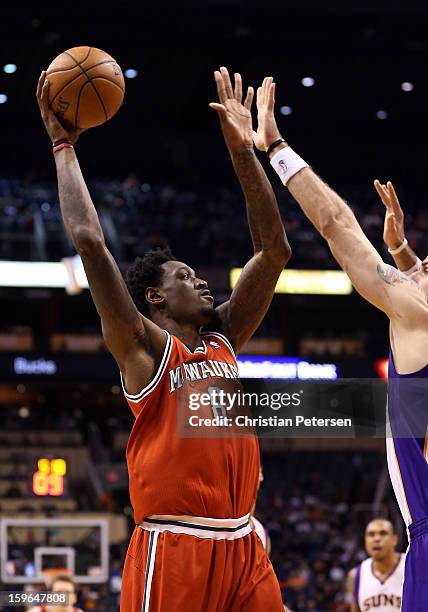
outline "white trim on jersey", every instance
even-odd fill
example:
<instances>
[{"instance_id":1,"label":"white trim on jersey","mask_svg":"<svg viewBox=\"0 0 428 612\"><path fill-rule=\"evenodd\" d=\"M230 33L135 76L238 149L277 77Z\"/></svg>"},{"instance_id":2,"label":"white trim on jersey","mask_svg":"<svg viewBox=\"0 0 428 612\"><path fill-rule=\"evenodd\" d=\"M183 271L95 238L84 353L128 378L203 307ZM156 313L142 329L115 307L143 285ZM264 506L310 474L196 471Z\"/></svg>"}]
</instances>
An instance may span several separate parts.
<instances>
[{"instance_id":1,"label":"white trim on jersey","mask_svg":"<svg viewBox=\"0 0 428 612\"><path fill-rule=\"evenodd\" d=\"M189 535L204 539L231 540L241 538L249 534L253 529L248 514L236 519L216 519L204 517L157 515L146 518L138 527L148 531L161 533L167 531L173 533Z\"/></svg>"},{"instance_id":2,"label":"white trim on jersey","mask_svg":"<svg viewBox=\"0 0 428 612\"><path fill-rule=\"evenodd\" d=\"M133 402L138 402L149 394L156 387L165 371L167 365L171 354L173 341L171 335L165 330L164 330L167 336L167 340L161 362L157 371L154 377L139 393L134 395L130 394L126 391L122 374L120 371L120 376L122 387L125 397Z\"/></svg>"},{"instance_id":3,"label":"white trim on jersey","mask_svg":"<svg viewBox=\"0 0 428 612\"><path fill-rule=\"evenodd\" d=\"M412 516L408 505L397 457L395 450L395 446L389 421L389 416L387 411L386 449L388 470L395 495L404 521L407 528L412 522Z\"/></svg>"},{"instance_id":4,"label":"white trim on jersey","mask_svg":"<svg viewBox=\"0 0 428 612\"><path fill-rule=\"evenodd\" d=\"M207 349L206 345L204 341L202 341L202 345L197 347L194 351L192 351L188 348L186 344L184 344L180 339L180 341L183 345L186 351L191 354L200 353L205 354L207 353Z\"/></svg>"},{"instance_id":5,"label":"white trim on jersey","mask_svg":"<svg viewBox=\"0 0 428 612\"><path fill-rule=\"evenodd\" d=\"M204 332L200 335L203 336L213 336L221 339L230 351L231 352L234 359L237 360L237 357L231 344L227 337L222 334L218 332Z\"/></svg>"},{"instance_id":6,"label":"white trim on jersey","mask_svg":"<svg viewBox=\"0 0 428 612\"><path fill-rule=\"evenodd\" d=\"M155 531L152 531L149 536L148 551L146 565L145 583L143 600L141 612L149 612L150 602L151 587L152 581L156 554L157 542L159 533Z\"/></svg>"}]
</instances>

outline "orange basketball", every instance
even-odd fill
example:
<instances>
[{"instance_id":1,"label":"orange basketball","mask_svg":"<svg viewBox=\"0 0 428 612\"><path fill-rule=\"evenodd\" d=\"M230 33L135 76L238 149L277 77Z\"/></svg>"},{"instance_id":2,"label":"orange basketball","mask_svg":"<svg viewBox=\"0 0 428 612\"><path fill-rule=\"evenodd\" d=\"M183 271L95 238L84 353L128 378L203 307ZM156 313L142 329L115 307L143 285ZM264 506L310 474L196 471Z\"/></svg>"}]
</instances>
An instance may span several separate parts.
<instances>
[{"instance_id":1,"label":"orange basketball","mask_svg":"<svg viewBox=\"0 0 428 612\"><path fill-rule=\"evenodd\" d=\"M82 46L72 48L58 55L47 69L47 78L49 82L49 102L50 106L65 127L89 128L101 125L112 117L119 109L123 101L125 88L124 78L120 67L112 57L102 50L92 47Z\"/></svg>"}]
</instances>

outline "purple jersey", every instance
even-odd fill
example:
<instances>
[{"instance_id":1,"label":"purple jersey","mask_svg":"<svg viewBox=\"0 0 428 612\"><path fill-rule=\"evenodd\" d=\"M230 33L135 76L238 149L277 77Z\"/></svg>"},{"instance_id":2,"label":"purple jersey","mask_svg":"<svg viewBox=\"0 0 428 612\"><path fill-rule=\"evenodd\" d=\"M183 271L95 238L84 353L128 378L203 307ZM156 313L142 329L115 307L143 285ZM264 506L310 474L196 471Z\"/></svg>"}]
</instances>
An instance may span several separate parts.
<instances>
[{"instance_id":1,"label":"purple jersey","mask_svg":"<svg viewBox=\"0 0 428 612\"><path fill-rule=\"evenodd\" d=\"M407 526L414 522L428 517L428 466L427 457L428 453L427 442L428 414L428 365L421 370L413 374L403 375L398 374L395 368L391 351L389 360L388 383L388 413L390 429L387 440L388 467L392 483L403 518Z\"/></svg>"},{"instance_id":2,"label":"purple jersey","mask_svg":"<svg viewBox=\"0 0 428 612\"><path fill-rule=\"evenodd\" d=\"M427 459L428 455L427 433L428 425L428 365L415 373L407 375L399 375L395 368L391 351L389 361L388 384L388 414L390 430L387 439L388 466L395 493L405 522L408 528L409 545L406 559L401 612L428 612L428 465Z\"/></svg>"}]
</instances>

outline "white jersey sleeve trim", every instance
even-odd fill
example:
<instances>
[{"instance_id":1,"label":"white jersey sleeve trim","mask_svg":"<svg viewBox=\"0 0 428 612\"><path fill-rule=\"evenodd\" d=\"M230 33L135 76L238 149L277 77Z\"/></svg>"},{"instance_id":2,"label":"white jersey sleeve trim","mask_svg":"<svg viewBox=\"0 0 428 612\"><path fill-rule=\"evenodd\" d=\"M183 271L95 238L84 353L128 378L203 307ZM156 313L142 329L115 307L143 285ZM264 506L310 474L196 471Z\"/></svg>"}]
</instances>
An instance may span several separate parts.
<instances>
[{"instance_id":1,"label":"white jersey sleeve trim","mask_svg":"<svg viewBox=\"0 0 428 612\"><path fill-rule=\"evenodd\" d=\"M227 347L230 351L235 361L237 361L237 357L231 344L229 340L222 334L218 332L204 332L200 335L207 336L211 336L216 337L222 340L223 342Z\"/></svg>"},{"instance_id":2,"label":"white jersey sleeve trim","mask_svg":"<svg viewBox=\"0 0 428 612\"><path fill-rule=\"evenodd\" d=\"M167 336L167 339L163 355L158 369L153 379L137 394L129 394L126 390L122 374L120 371L120 376L123 392L126 398L134 402L138 402L154 390L160 381L164 373L170 358L173 343L171 335L165 330L164 330Z\"/></svg>"}]
</instances>

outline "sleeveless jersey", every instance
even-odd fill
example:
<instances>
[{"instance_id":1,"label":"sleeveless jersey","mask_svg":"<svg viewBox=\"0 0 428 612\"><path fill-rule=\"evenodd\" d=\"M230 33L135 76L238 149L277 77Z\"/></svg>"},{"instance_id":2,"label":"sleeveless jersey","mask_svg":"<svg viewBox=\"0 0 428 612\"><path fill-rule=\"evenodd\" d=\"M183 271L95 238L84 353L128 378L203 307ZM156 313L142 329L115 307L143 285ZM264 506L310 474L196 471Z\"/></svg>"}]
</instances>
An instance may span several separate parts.
<instances>
[{"instance_id":1,"label":"sleeveless jersey","mask_svg":"<svg viewBox=\"0 0 428 612\"><path fill-rule=\"evenodd\" d=\"M373 559L369 558L363 561L357 568L355 583L355 599L361 612L397 612L401 609L402 593L402 587L404 578L405 554L400 554L399 562L382 583L373 573Z\"/></svg>"},{"instance_id":2,"label":"sleeveless jersey","mask_svg":"<svg viewBox=\"0 0 428 612\"><path fill-rule=\"evenodd\" d=\"M189 409L188 400L192 392L206 391L212 388L226 388L237 384L238 370L235 354L228 340L219 333L202 333L202 345L192 352L176 337L166 332L167 338L165 350L158 370L150 383L137 394L131 395L123 388L125 396L135 416L135 422L130 435L126 452L130 485L130 494L136 524L142 523L145 517L153 515L185 515L216 518L239 518L250 512L256 496L259 476L259 450L256 435L208 437L196 429L185 435L179 430L181 415Z\"/></svg>"},{"instance_id":3,"label":"sleeveless jersey","mask_svg":"<svg viewBox=\"0 0 428 612\"><path fill-rule=\"evenodd\" d=\"M388 467L393 488L404 520L407 526L428 516L428 392L428 365L421 370L413 374L403 375L398 374L395 368L391 350L389 360L388 383L388 411L389 431L387 431L387 451Z\"/></svg>"}]
</instances>

